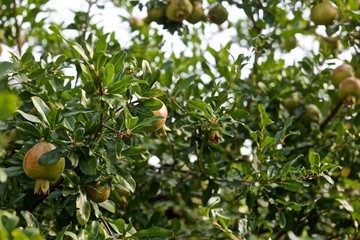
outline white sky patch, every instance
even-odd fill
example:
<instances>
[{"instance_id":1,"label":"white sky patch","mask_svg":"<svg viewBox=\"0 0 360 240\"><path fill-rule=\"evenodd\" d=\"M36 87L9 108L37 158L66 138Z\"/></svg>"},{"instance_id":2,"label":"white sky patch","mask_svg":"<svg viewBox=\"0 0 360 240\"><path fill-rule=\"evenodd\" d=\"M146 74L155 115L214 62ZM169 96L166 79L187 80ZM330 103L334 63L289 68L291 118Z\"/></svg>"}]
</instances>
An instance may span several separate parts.
<instances>
[{"instance_id":1,"label":"white sky patch","mask_svg":"<svg viewBox=\"0 0 360 240\"><path fill-rule=\"evenodd\" d=\"M198 159L198 158L195 154L191 153L187 156L189 157L189 161L192 163L196 162Z\"/></svg>"},{"instance_id":2,"label":"white sky patch","mask_svg":"<svg viewBox=\"0 0 360 240\"><path fill-rule=\"evenodd\" d=\"M148 164L155 167L155 168L159 168L161 167L160 160L156 155L152 155L148 160Z\"/></svg>"}]
</instances>

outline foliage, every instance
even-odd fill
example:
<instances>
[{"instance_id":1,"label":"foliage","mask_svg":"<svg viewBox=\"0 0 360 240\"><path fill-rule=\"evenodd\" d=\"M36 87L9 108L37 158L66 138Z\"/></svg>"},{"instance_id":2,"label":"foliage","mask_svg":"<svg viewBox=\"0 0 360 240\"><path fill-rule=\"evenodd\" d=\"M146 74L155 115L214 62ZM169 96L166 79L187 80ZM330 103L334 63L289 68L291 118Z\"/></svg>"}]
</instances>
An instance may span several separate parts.
<instances>
[{"instance_id":1,"label":"foliage","mask_svg":"<svg viewBox=\"0 0 360 240\"><path fill-rule=\"evenodd\" d=\"M318 26L310 21L310 7L318 1L279 0L257 1L226 1L202 0L205 11L220 2L228 9L229 19L220 26L203 20L195 25L186 21L172 22L164 17L154 20L146 18L136 26L130 20L133 16L120 16L121 21L130 21L132 27L120 34L131 36L130 44L122 44L116 32L107 32L94 20L95 12L100 13L109 5L117 11L124 10L131 14L138 12L147 14L146 8L153 5L166 6L167 1L86 1L88 9L75 11L71 23L53 22L47 18L52 12L45 7L52 1L6 1L0 4L0 40L9 57L0 62L0 239L357 239L360 235L360 199L359 104L356 98L340 98L337 87L333 86L330 75L335 66L347 61L354 69L355 76L360 77L359 6L357 0L335 1L340 15L330 26ZM22 164L25 153L41 140L53 143L57 148L41 156L38 163L45 165L54 163L65 157L66 165L62 177L50 185L50 195L34 195L35 181L25 175ZM112 192L107 200L92 201L86 187L97 181ZM162 106L162 101L168 109L167 125L149 134L146 129L163 118L150 114ZM220 36L232 32L232 39L218 46L205 38L213 27ZM170 33L173 39L181 40L187 50L164 49Z\"/></svg>"}]
</instances>

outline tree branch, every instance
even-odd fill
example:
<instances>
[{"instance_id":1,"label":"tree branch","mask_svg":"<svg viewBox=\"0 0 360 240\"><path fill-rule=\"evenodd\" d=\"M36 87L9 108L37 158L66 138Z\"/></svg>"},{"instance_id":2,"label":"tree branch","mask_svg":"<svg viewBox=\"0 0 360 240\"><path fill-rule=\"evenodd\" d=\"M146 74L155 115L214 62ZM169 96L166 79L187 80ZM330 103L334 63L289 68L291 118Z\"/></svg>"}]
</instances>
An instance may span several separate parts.
<instances>
[{"instance_id":1,"label":"tree branch","mask_svg":"<svg viewBox=\"0 0 360 240\"><path fill-rule=\"evenodd\" d=\"M322 131L335 116L343 104L344 103L344 99L341 99L337 104L332 110L331 112L326 119L322 122L320 126L320 130Z\"/></svg>"}]
</instances>

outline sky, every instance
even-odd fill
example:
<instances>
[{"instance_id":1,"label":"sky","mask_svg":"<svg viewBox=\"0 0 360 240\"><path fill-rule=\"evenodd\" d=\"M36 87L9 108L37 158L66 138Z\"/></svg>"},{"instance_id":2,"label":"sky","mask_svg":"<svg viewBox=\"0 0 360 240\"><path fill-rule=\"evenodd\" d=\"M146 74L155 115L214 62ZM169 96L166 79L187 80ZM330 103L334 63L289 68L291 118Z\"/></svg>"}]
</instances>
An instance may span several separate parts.
<instances>
[{"instance_id":1,"label":"sky","mask_svg":"<svg viewBox=\"0 0 360 240\"><path fill-rule=\"evenodd\" d=\"M131 40L130 28L128 23L120 18L121 15L127 17L130 15L125 10L114 7L110 1L106 0L99 0L100 3L104 3L105 8L99 12L96 8L91 9L94 16L93 22L99 24L104 27L105 32L115 32L118 40L123 48L130 46ZM57 10L49 15L39 16L42 17L47 17L49 21L53 21L58 23L63 22L68 25L73 19L74 15L73 11L81 10L86 11L88 7L86 0L51 0L46 4L45 8ZM218 50L235 37L236 31L230 28L226 28L226 23L221 31L218 26L214 24L209 24L205 27L204 46L208 44L214 49ZM310 36L306 36L296 35L299 45L289 53L284 53L277 50L275 57L285 59L287 64L290 65L304 58L305 54L311 50L319 48L319 43ZM165 52L165 56L169 56L174 51L176 56L181 52L192 52L183 43L178 35L173 35L165 30L160 31L166 40L163 49ZM246 19L245 13L241 9L231 6L225 4L229 12L229 21L235 22L240 18ZM237 56L240 54L247 56L251 55L251 49L247 49L233 44L230 51L233 56ZM136 17L146 17L146 8L141 11L135 7L132 15ZM249 74L251 66L251 61L250 64L242 69L242 76ZM345 53L338 56L339 59L346 60L350 60L351 54ZM9 56L6 52L0 56L0 60L8 60ZM325 28L318 27L319 33L324 33ZM71 37L71 31L66 31L65 35ZM304 16L309 15L309 12L304 11ZM140 0L142 2L146 4L147 0ZM152 26L156 27L155 22ZM190 31L192 26L190 24ZM203 7L209 7L205 5Z\"/></svg>"}]
</instances>

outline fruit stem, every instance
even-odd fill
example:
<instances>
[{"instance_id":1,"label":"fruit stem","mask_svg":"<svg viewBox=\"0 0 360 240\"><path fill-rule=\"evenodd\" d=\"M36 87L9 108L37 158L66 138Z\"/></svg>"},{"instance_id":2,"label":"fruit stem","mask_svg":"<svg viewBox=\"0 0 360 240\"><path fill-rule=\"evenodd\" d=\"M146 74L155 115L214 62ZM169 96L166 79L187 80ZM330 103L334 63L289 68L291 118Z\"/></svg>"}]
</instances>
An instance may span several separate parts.
<instances>
[{"instance_id":1,"label":"fruit stem","mask_svg":"<svg viewBox=\"0 0 360 240\"><path fill-rule=\"evenodd\" d=\"M344 99L341 99L332 110L330 114L328 116L320 125L320 129L321 131L326 127L333 117L335 117L335 116L343 104L344 103Z\"/></svg>"}]
</instances>

